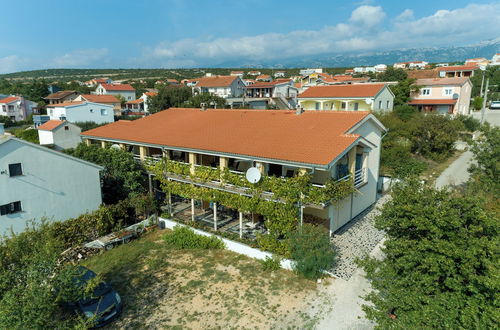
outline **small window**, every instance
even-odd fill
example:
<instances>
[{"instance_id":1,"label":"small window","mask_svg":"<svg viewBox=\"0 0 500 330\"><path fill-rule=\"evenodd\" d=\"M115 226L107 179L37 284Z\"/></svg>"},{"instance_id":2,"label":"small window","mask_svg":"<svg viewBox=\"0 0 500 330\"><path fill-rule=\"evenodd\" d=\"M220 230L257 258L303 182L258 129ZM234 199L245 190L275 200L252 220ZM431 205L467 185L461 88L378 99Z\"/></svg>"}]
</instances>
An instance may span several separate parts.
<instances>
[{"instance_id":1,"label":"small window","mask_svg":"<svg viewBox=\"0 0 500 330\"><path fill-rule=\"evenodd\" d=\"M104 116L108 114L107 109L100 109L100 112L102 116Z\"/></svg>"},{"instance_id":2,"label":"small window","mask_svg":"<svg viewBox=\"0 0 500 330\"><path fill-rule=\"evenodd\" d=\"M356 102L354 104L354 109L356 112L359 108L359 104L360 103Z\"/></svg>"},{"instance_id":3,"label":"small window","mask_svg":"<svg viewBox=\"0 0 500 330\"><path fill-rule=\"evenodd\" d=\"M22 169L21 163L16 163L12 164L9 164L9 175L10 177L19 176L23 174Z\"/></svg>"},{"instance_id":4,"label":"small window","mask_svg":"<svg viewBox=\"0 0 500 330\"><path fill-rule=\"evenodd\" d=\"M13 213L21 212L22 210L20 201L15 201L17 202L7 203L9 204L0 205L0 215L12 214Z\"/></svg>"},{"instance_id":5,"label":"small window","mask_svg":"<svg viewBox=\"0 0 500 330\"><path fill-rule=\"evenodd\" d=\"M90 113L94 113L94 109L90 109L90 111L89 109Z\"/></svg>"},{"instance_id":6,"label":"small window","mask_svg":"<svg viewBox=\"0 0 500 330\"><path fill-rule=\"evenodd\" d=\"M346 109L346 104L347 103L343 102L341 104L341 109Z\"/></svg>"},{"instance_id":7,"label":"small window","mask_svg":"<svg viewBox=\"0 0 500 330\"><path fill-rule=\"evenodd\" d=\"M382 109L382 101L379 101L379 103L378 108L381 109Z\"/></svg>"},{"instance_id":8,"label":"small window","mask_svg":"<svg viewBox=\"0 0 500 330\"><path fill-rule=\"evenodd\" d=\"M386 109L389 109L390 103L390 102L388 99L386 102Z\"/></svg>"},{"instance_id":9,"label":"small window","mask_svg":"<svg viewBox=\"0 0 500 330\"><path fill-rule=\"evenodd\" d=\"M320 108L320 104L321 103L317 102L315 104L315 110L319 110Z\"/></svg>"},{"instance_id":10,"label":"small window","mask_svg":"<svg viewBox=\"0 0 500 330\"><path fill-rule=\"evenodd\" d=\"M421 94L424 95L430 95L430 88L424 88L421 90Z\"/></svg>"},{"instance_id":11,"label":"small window","mask_svg":"<svg viewBox=\"0 0 500 330\"><path fill-rule=\"evenodd\" d=\"M67 131L69 130L69 126L65 126L64 128L66 132Z\"/></svg>"},{"instance_id":12,"label":"small window","mask_svg":"<svg viewBox=\"0 0 500 330\"><path fill-rule=\"evenodd\" d=\"M445 96L452 95L453 91L453 89L451 88L445 88L443 92L443 93Z\"/></svg>"}]
</instances>

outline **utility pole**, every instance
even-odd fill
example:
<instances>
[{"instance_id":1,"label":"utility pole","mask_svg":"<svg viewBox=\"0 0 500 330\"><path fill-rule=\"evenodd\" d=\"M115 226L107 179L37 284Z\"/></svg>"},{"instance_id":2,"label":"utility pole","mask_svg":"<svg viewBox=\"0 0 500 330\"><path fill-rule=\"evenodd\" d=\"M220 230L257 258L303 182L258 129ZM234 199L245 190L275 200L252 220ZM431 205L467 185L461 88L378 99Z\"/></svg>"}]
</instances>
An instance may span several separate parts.
<instances>
[{"instance_id":1,"label":"utility pole","mask_svg":"<svg viewBox=\"0 0 500 330\"><path fill-rule=\"evenodd\" d=\"M483 124L485 119L485 115L487 99L487 96L489 84L489 76L486 81L486 84L484 92L483 104L481 112L481 119L480 123Z\"/></svg>"},{"instance_id":2,"label":"utility pole","mask_svg":"<svg viewBox=\"0 0 500 330\"><path fill-rule=\"evenodd\" d=\"M485 73L485 72L483 69L482 76L481 87L480 92L480 96L482 99L483 95L483 88Z\"/></svg>"}]
</instances>

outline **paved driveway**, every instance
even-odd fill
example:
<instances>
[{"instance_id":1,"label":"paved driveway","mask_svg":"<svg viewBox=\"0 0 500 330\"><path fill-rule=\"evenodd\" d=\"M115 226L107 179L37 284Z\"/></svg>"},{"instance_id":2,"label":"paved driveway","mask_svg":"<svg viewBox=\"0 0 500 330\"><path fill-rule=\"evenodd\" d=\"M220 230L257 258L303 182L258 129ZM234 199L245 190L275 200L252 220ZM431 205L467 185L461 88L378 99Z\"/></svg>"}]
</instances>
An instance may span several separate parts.
<instances>
[{"instance_id":1,"label":"paved driveway","mask_svg":"<svg viewBox=\"0 0 500 330\"><path fill-rule=\"evenodd\" d=\"M491 110L487 109L485 113L485 121L489 122L491 125L500 126L500 110ZM475 118L479 120L481 119L481 111L477 111L479 112L473 112L472 115Z\"/></svg>"}]
</instances>

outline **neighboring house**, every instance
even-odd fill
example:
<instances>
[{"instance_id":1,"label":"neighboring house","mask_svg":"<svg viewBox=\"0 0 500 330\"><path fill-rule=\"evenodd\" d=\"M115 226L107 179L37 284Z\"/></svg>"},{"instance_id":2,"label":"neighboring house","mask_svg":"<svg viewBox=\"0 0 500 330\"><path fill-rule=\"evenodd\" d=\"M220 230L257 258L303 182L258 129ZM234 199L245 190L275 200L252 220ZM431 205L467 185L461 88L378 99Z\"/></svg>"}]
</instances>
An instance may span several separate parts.
<instances>
[{"instance_id":1,"label":"neighboring house","mask_svg":"<svg viewBox=\"0 0 500 330\"><path fill-rule=\"evenodd\" d=\"M492 58L490 64L491 65L493 66L500 65L500 53L496 53Z\"/></svg>"},{"instance_id":2,"label":"neighboring house","mask_svg":"<svg viewBox=\"0 0 500 330\"><path fill-rule=\"evenodd\" d=\"M403 62L395 63L393 64L393 68L398 69L424 69L428 64L428 62L422 61L412 61L408 62Z\"/></svg>"},{"instance_id":3,"label":"neighboring house","mask_svg":"<svg viewBox=\"0 0 500 330\"><path fill-rule=\"evenodd\" d=\"M422 70L413 70L407 71L408 78L415 79L422 79L435 78L439 78L439 71L436 69L426 69Z\"/></svg>"},{"instance_id":4,"label":"neighboring house","mask_svg":"<svg viewBox=\"0 0 500 330\"><path fill-rule=\"evenodd\" d=\"M231 71L230 74L232 76L240 76L238 77L243 78L244 74L244 72L242 71Z\"/></svg>"},{"instance_id":5,"label":"neighboring house","mask_svg":"<svg viewBox=\"0 0 500 330\"><path fill-rule=\"evenodd\" d=\"M180 164L188 164L193 172L200 165L232 171L232 175L241 177L242 182L246 182L245 171L254 166L264 175L280 177L286 180L295 175L309 174L313 183L318 185L318 189L324 189L324 184L330 180L344 180L350 176L357 191L336 202L303 205L304 222L313 221L328 228L330 235L377 201L377 182L379 175L381 139L385 131L384 127L370 112L319 112L275 110L188 109L171 108L164 111L133 121L120 121L83 132L82 137L89 144L101 145L108 141L134 153L136 159L151 161L163 156ZM188 177L182 178L177 174L165 170L165 177L182 185L204 187L209 190L222 190L237 195L245 194L244 188L215 179L204 181ZM254 197L277 203L272 193ZM238 209L235 214L234 225L238 226ZM217 213L215 212L213 223L217 223ZM208 205L208 201L203 201L202 205Z\"/></svg>"},{"instance_id":6,"label":"neighboring house","mask_svg":"<svg viewBox=\"0 0 500 330\"><path fill-rule=\"evenodd\" d=\"M38 128L41 125L45 123L50 120L50 116L46 115L33 115L34 128Z\"/></svg>"},{"instance_id":7,"label":"neighboring house","mask_svg":"<svg viewBox=\"0 0 500 330\"><path fill-rule=\"evenodd\" d=\"M465 65L488 66L490 62L489 60L483 57L479 58L476 58L468 59L465 61Z\"/></svg>"},{"instance_id":8,"label":"neighboring house","mask_svg":"<svg viewBox=\"0 0 500 330\"><path fill-rule=\"evenodd\" d=\"M394 69L406 69L407 65L405 62L397 62L399 63L394 63L393 66Z\"/></svg>"},{"instance_id":9,"label":"neighboring house","mask_svg":"<svg viewBox=\"0 0 500 330\"><path fill-rule=\"evenodd\" d=\"M375 72L385 72L387 69L387 65L383 64L379 64L374 66Z\"/></svg>"},{"instance_id":10,"label":"neighboring house","mask_svg":"<svg viewBox=\"0 0 500 330\"><path fill-rule=\"evenodd\" d=\"M63 102L70 102L76 99L76 97L80 94L76 91L72 90L63 90L65 91L60 91L49 95L43 98L48 102L49 106L51 104L65 103Z\"/></svg>"},{"instance_id":11,"label":"neighboring house","mask_svg":"<svg viewBox=\"0 0 500 330\"><path fill-rule=\"evenodd\" d=\"M246 90L244 98L229 98L226 100L227 104L234 106L236 105L242 107L249 106L253 109L266 109L272 106L279 109L294 109L296 106L296 97L298 93L298 89L294 85L293 81L289 79L278 79L271 82L259 82L246 86Z\"/></svg>"},{"instance_id":12,"label":"neighboring house","mask_svg":"<svg viewBox=\"0 0 500 330\"><path fill-rule=\"evenodd\" d=\"M49 120L49 121L41 125L37 128L38 130L39 141L40 145L45 146L51 147L55 150L61 150L71 148L75 148L81 141L80 132L81 134L81 128L67 121L55 120Z\"/></svg>"},{"instance_id":13,"label":"neighboring house","mask_svg":"<svg viewBox=\"0 0 500 330\"><path fill-rule=\"evenodd\" d=\"M372 67L354 67L353 69L354 73L361 73L376 72L375 67L371 66Z\"/></svg>"},{"instance_id":14,"label":"neighboring house","mask_svg":"<svg viewBox=\"0 0 500 330\"><path fill-rule=\"evenodd\" d=\"M149 112L148 105L148 100L152 97L156 96L159 94L156 92L144 92L140 98L144 100L143 104L143 108L145 112Z\"/></svg>"},{"instance_id":15,"label":"neighboring house","mask_svg":"<svg viewBox=\"0 0 500 330\"><path fill-rule=\"evenodd\" d=\"M37 107L37 103L30 101L20 96L10 96L5 98L0 99L0 116L7 117L14 121L18 121L27 120Z\"/></svg>"},{"instance_id":16,"label":"neighboring house","mask_svg":"<svg viewBox=\"0 0 500 330\"><path fill-rule=\"evenodd\" d=\"M300 87L302 92L307 88L313 86L317 86L339 84L349 84L357 82L358 83L367 82L371 79L368 77L358 77L356 78L351 75L337 75L333 76L329 74L325 73L312 73L300 78Z\"/></svg>"},{"instance_id":17,"label":"neighboring house","mask_svg":"<svg viewBox=\"0 0 500 330\"><path fill-rule=\"evenodd\" d=\"M310 87L298 96L298 104L305 110L324 110L347 111L392 111L394 102L394 95L387 84L377 83L364 83L362 84L334 85L326 86L320 86Z\"/></svg>"},{"instance_id":18,"label":"neighboring house","mask_svg":"<svg viewBox=\"0 0 500 330\"><path fill-rule=\"evenodd\" d=\"M260 74L262 75L257 76L255 80L258 81L266 82L270 82L272 81L272 77L270 75L264 74Z\"/></svg>"},{"instance_id":19,"label":"neighboring house","mask_svg":"<svg viewBox=\"0 0 500 330\"><path fill-rule=\"evenodd\" d=\"M313 73L323 73L323 69L321 68L309 68L305 69L301 69L299 72L299 75L304 76L309 75Z\"/></svg>"},{"instance_id":20,"label":"neighboring house","mask_svg":"<svg viewBox=\"0 0 500 330\"><path fill-rule=\"evenodd\" d=\"M135 100L126 102L123 106L122 110L126 113L131 112L144 112L145 110L145 104L144 99L140 98Z\"/></svg>"},{"instance_id":21,"label":"neighboring house","mask_svg":"<svg viewBox=\"0 0 500 330\"><path fill-rule=\"evenodd\" d=\"M113 108L115 116L120 116L121 114L121 102L116 96L112 95L105 95L87 94L83 94L78 96L75 100L76 101L86 101L96 103L111 105Z\"/></svg>"},{"instance_id":22,"label":"neighboring house","mask_svg":"<svg viewBox=\"0 0 500 330\"><path fill-rule=\"evenodd\" d=\"M253 76L257 76L261 75L261 72L259 71L250 71L249 70L248 75Z\"/></svg>"},{"instance_id":23,"label":"neighboring house","mask_svg":"<svg viewBox=\"0 0 500 330\"><path fill-rule=\"evenodd\" d=\"M178 85L179 83L179 81L175 79L166 79L166 82L169 84L174 85Z\"/></svg>"},{"instance_id":24,"label":"neighboring house","mask_svg":"<svg viewBox=\"0 0 500 330\"><path fill-rule=\"evenodd\" d=\"M346 69L345 72L346 75L350 75L354 74L354 69Z\"/></svg>"},{"instance_id":25,"label":"neighboring house","mask_svg":"<svg viewBox=\"0 0 500 330\"><path fill-rule=\"evenodd\" d=\"M44 217L49 221L61 221L76 217L84 213L96 210L102 202L100 177L99 173L103 168L99 166L51 149L9 136L4 135L0 131L0 233L9 235L11 227L15 233L21 233L32 220L39 224Z\"/></svg>"},{"instance_id":26,"label":"neighboring house","mask_svg":"<svg viewBox=\"0 0 500 330\"><path fill-rule=\"evenodd\" d=\"M95 87L99 85L100 84L112 84L113 82L114 81L109 78L95 78L88 81L84 82L84 86L85 85L88 87Z\"/></svg>"},{"instance_id":27,"label":"neighboring house","mask_svg":"<svg viewBox=\"0 0 500 330\"><path fill-rule=\"evenodd\" d=\"M434 112L444 114L460 114L465 115L469 114L469 108L472 88L472 84L469 78L465 77L459 78L448 78L418 79L415 84L420 87L418 93L413 93L409 104L414 106L423 112Z\"/></svg>"},{"instance_id":28,"label":"neighboring house","mask_svg":"<svg viewBox=\"0 0 500 330\"><path fill-rule=\"evenodd\" d=\"M470 65L453 66L441 67L437 68L440 79L441 78L466 77L472 77L474 74L475 70L479 69L478 65L472 64Z\"/></svg>"},{"instance_id":29,"label":"neighboring house","mask_svg":"<svg viewBox=\"0 0 500 330\"><path fill-rule=\"evenodd\" d=\"M51 105L47 106L47 113L51 120L66 120L73 123L78 122L85 122L90 121L99 124L114 122L114 114L113 107L108 104L103 104L84 101L78 102L70 102Z\"/></svg>"},{"instance_id":30,"label":"neighboring house","mask_svg":"<svg viewBox=\"0 0 500 330\"><path fill-rule=\"evenodd\" d=\"M286 75L285 71L277 71L274 73L274 77L277 78L281 78L285 77L285 73Z\"/></svg>"},{"instance_id":31,"label":"neighboring house","mask_svg":"<svg viewBox=\"0 0 500 330\"><path fill-rule=\"evenodd\" d=\"M95 94L100 95L109 95L120 96L126 101L136 100L136 96L135 89L129 84L110 84L100 83L96 89Z\"/></svg>"},{"instance_id":32,"label":"neighboring house","mask_svg":"<svg viewBox=\"0 0 500 330\"><path fill-rule=\"evenodd\" d=\"M234 97L241 97L244 93L245 84L242 79L238 76L204 76L206 77L197 78L192 80L193 84L191 85L194 93L207 93L218 96L223 98Z\"/></svg>"}]
</instances>

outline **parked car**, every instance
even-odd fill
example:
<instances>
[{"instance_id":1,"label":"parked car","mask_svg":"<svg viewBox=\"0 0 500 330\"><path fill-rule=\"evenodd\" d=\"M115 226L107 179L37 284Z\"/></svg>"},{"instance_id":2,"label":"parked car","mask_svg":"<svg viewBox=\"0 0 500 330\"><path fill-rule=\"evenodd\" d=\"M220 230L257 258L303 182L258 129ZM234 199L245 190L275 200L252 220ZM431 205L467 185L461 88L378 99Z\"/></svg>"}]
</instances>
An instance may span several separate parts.
<instances>
[{"instance_id":1,"label":"parked car","mask_svg":"<svg viewBox=\"0 0 500 330\"><path fill-rule=\"evenodd\" d=\"M500 110L500 101L492 101L490 105L490 109L493 110Z\"/></svg>"},{"instance_id":2,"label":"parked car","mask_svg":"<svg viewBox=\"0 0 500 330\"><path fill-rule=\"evenodd\" d=\"M90 296L82 298L76 302L66 302L64 305L74 310L75 312L83 314L87 319L92 319L94 323L93 327L101 327L113 321L118 316L121 311L121 298L117 292L107 283L103 281L97 285ZM77 276L75 276L74 281L78 286L83 287L87 285L87 283L97 276L93 271L80 265L77 270Z\"/></svg>"}]
</instances>

